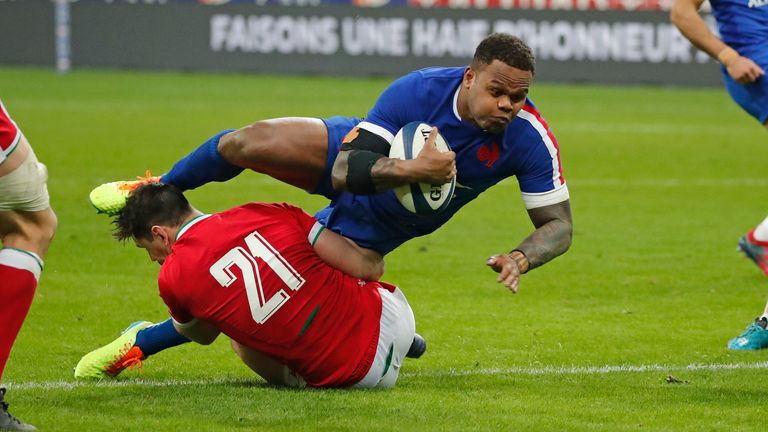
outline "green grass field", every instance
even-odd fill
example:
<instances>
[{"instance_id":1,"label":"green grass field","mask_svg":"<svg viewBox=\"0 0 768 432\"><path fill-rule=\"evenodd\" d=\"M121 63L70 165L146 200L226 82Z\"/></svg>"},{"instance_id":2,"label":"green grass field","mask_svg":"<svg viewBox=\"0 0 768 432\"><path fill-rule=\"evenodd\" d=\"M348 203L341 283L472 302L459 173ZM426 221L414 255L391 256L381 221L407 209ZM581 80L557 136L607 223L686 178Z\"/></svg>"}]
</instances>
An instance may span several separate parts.
<instances>
[{"instance_id":1,"label":"green grass field","mask_svg":"<svg viewBox=\"0 0 768 432\"><path fill-rule=\"evenodd\" d=\"M574 245L567 254L523 277L517 296L495 283L495 275L483 265L487 256L512 249L531 229L514 179L495 186L433 235L411 241L388 256L385 280L401 285L417 316L417 330L427 338L430 349L422 359L408 362L394 391L295 391L267 387L234 357L224 336L209 348L190 344L147 359L142 375L124 373L117 382L75 383L71 371L81 355L113 339L129 323L138 319L157 321L167 318L154 281L158 269L140 249L111 240L108 218L96 214L85 198L92 187L106 181L134 177L150 167L158 174L214 132L269 117L292 116L364 115L388 80L78 71L65 77L37 69L0 69L0 95L50 171L49 189L60 223L33 306L17 341L4 377L12 413L48 431L411 430L449 430L622 431L633 430L739 431L764 429L763 404L768 380L768 352L730 353L724 346L762 310L768 290L765 277L735 250L736 239L768 214L766 131L731 102L724 90L535 85L531 94L559 139L575 220ZM291 202L315 212L325 201L249 171L228 184L209 185L188 195L198 208L212 213L250 200Z\"/></svg>"}]
</instances>

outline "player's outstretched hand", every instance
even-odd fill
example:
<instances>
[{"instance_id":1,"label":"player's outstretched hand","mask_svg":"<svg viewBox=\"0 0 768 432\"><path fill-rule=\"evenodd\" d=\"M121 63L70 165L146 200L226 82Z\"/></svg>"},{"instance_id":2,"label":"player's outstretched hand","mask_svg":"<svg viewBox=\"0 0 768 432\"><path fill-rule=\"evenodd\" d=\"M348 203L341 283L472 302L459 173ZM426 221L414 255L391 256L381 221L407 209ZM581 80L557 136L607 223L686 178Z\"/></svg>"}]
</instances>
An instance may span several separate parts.
<instances>
[{"instance_id":1,"label":"player's outstretched hand","mask_svg":"<svg viewBox=\"0 0 768 432\"><path fill-rule=\"evenodd\" d=\"M764 70L749 58L741 56L734 60L728 65L727 70L730 76L736 81L741 84L748 84L753 82L765 74Z\"/></svg>"},{"instance_id":2,"label":"player's outstretched hand","mask_svg":"<svg viewBox=\"0 0 768 432\"><path fill-rule=\"evenodd\" d=\"M432 184L445 184L455 177L457 173L455 159L456 154L452 151L444 152L440 152L437 148L435 143L437 135L437 128L433 127L428 138L426 143L419 154L414 160L418 165L417 169L419 173L418 177L415 181Z\"/></svg>"},{"instance_id":3,"label":"player's outstretched hand","mask_svg":"<svg viewBox=\"0 0 768 432\"><path fill-rule=\"evenodd\" d=\"M519 280L521 273L522 273L517 261L508 254L498 254L488 258L486 264L499 274L497 282L502 283L513 293L517 293L519 286Z\"/></svg>"}]
</instances>

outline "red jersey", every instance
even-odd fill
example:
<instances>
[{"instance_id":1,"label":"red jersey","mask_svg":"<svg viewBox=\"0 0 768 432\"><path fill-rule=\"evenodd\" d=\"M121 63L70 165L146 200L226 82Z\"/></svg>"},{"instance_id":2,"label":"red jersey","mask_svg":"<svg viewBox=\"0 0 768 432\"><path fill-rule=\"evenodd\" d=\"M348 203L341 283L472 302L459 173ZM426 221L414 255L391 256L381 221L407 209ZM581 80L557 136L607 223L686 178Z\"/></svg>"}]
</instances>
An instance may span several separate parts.
<instances>
[{"instance_id":1,"label":"red jersey","mask_svg":"<svg viewBox=\"0 0 768 432\"><path fill-rule=\"evenodd\" d=\"M376 353L382 304L378 289L382 285L374 282L368 283L347 275L323 262L313 249L308 238L316 220L300 209L286 204L264 204L252 203L220 213L195 219L181 229L170 254L163 263L159 276L160 294L176 321L183 323L198 319L211 323L232 339L285 364L312 386L338 387L349 386L361 380L369 370Z\"/></svg>"},{"instance_id":2,"label":"red jersey","mask_svg":"<svg viewBox=\"0 0 768 432\"><path fill-rule=\"evenodd\" d=\"M0 163L2 163L7 157L17 146L21 138L21 132L11 117L0 100Z\"/></svg>"}]
</instances>

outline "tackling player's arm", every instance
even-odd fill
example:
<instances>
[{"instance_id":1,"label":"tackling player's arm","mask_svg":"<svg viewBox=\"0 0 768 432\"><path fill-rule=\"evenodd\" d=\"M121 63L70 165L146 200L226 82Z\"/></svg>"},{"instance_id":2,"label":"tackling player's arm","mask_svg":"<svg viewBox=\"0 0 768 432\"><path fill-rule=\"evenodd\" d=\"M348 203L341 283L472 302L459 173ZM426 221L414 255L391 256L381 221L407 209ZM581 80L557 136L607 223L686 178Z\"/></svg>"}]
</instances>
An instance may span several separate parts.
<instances>
[{"instance_id":1,"label":"tackling player's arm","mask_svg":"<svg viewBox=\"0 0 768 432\"><path fill-rule=\"evenodd\" d=\"M451 151L443 153L437 150L435 143L438 129L433 129L424 148L415 159L409 160L392 159L388 157L390 146L390 142L385 138L363 127L357 126L345 137L333 167L332 174L333 187L337 190L344 190L359 194L375 194L405 184L421 182L435 184L443 184L451 180L456 174L455 153Z\"/></svg>"},{"instance_id":2,"label":"tackling player's arm","mask_svg":"<svg viewBox=\"0 0 768 432\"><path fill-rule=\"evenodd\" d=\"M502 283L515 294L519 287L519 278L521 274L542 265L567 251L571 244L573 228L570 204L569 199L556 204L529 209L528 214L536 229L536 230L530 235L511 252L507 254L494 255L488 259L487 265L499 273L498 281Z\"/></svg>"},{"instance_id":3,"label":"tackling player's arm","mask_svg":"<svg viewBox=\"0 0 768 432\"><path fill-rule=\"evenodd\" d=\"M314 241L313 246L318 255L323 261L347 274L364 280L373 281L379 280L384 271L384 261L382 255L372 250L360 247L352 241L334 232L320 226L321 231L317 235Z\"/></svg>"},{"instance_id":4,"label":"tackling player's arm","mask_svg":"<svg viewBox=\"0 0 768 432\"><path fill-rule=\"evenodd\" d=\"M713 58L725 66L730 76L738 82L743 84L753 82L764 74L763 70L750 59L741 55L713 34L698 12L703 0L675 0L670 15L671 21L693 45L709 54Z\"/></svg>"},{"instance_id":5,"label":"tackling player's arm","mask_svg":"<svg viewBox=\"0 0 768 432\"><path fill-rule=\"evenodd\" d=\"M220 333L218 328L207 322L195 319L189 322L182 324L174 320L173 324L176 331L194 342L204 345L208 345L214 342Z\"/></svg>"}]
</instances>

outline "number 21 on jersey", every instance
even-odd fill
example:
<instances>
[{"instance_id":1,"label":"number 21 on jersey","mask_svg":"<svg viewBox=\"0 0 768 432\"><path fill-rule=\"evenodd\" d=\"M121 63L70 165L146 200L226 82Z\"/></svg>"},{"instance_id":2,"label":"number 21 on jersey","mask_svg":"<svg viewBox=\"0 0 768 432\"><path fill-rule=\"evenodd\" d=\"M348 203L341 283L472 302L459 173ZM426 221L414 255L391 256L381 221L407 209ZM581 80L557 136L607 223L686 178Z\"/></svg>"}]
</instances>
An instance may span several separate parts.
<instances>
[{"instance_id":1,"label":"number 21 on jersey","mask_svg":"<svg viewBox=\"0 0 768 432\"><path fill-rule=\"evenodd\" d=\"M282 288L268 299L265 298L264 288L257 260L263 261L285 284L290 290L295 291L299 290L306 280L277 252L273 246L256 231L255 231L244 238L248 249L238 246L230 250L210 267L210 273L222 287L227 288L238 279L232 270L233 266L239 268L245 288L252 316L255 322L263 324L290 299L290 295Z\"/></svg>"}]
</instances>

